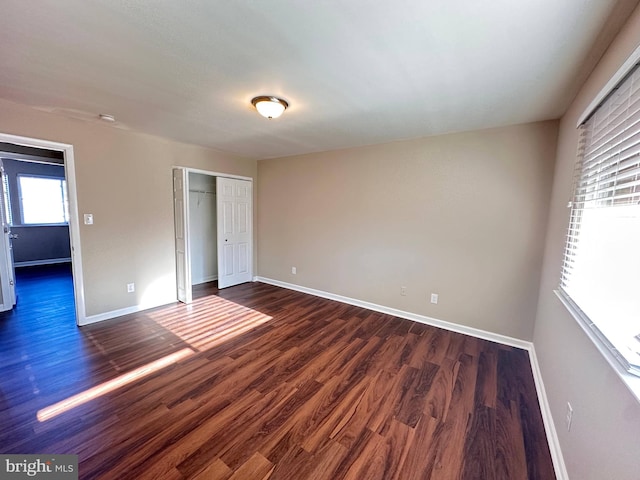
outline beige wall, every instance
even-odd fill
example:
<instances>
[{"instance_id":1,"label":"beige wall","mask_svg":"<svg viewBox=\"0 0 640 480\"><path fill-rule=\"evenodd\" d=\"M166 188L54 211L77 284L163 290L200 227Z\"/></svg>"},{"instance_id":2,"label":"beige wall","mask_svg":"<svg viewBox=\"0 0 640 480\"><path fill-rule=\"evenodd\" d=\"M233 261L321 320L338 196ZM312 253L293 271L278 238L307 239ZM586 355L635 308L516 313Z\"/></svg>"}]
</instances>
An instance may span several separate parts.
<instances>
[{"instance_id":1,"label":"beige wall","mask_svg":"<svg viewBox=\"0 0 640 480\"><path fill-rule=\"evenodd\" d=\"M551 204L544 265L534 342L555 423L557 427L563 453L570 477L574 479L588 480L615 479L640 479L640 406L556 297L552 290L557 287L569 213L566 204L569 199L578 138L576 124L580 115L640 42L640 8L636 10L583 87L561 122L555 176ZM572 404L574 411L571 433L566 431L564 420L567 400Z\"/></svg>"},{"instance_id":2,"label":"beige wall","mask_svg":"<svg viewBox=\"0 0 640 480\"><path fill-rule=\"evenodd\" d=\"M532 338L558 124L552 121L286 158L258 161L259 275L518 338ZM429 304L429 293L436 292L440 297L438 305ZM401 286L407 286L407 296L400 296ZM297 275L291 275L291 266L297 266Z\"/></svg>"},{"instance_id":3,"label":"beige wall","mask_svg":"<svg viewBox=\"0 0 640 480\"><path fill-rule=\"evenodd\" d=\"M71 144L74 148L79 214L93 213L95 224L91 226L81 225L80 230L87 315L95 315L137 305L147 305L171 302L176 299L173 213L172 206L172 166L183 166L256 178L256 161L239 159L208 149L127 131L98 123L91 123L53 115L0 100L0 132ZM133 294L126 293L126 283L135 282L137 291Z\"/></svg>"}]
</instances>

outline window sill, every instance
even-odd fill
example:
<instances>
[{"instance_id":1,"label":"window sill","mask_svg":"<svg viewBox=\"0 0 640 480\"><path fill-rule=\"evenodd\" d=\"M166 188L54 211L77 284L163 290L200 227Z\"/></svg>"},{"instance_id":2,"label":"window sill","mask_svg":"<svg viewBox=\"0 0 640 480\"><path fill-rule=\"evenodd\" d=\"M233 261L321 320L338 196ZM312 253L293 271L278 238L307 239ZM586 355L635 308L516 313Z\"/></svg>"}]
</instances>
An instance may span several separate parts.
<instances>
[{"instance_id":1,"label":"window sill","mask_svg":"<svg viewBox=\"0 0 640 480\"><path fill-rule=\"evenodd\" d=\"M593 343L598 350L640 404L640 377L634 375L626 371L609 350L596 335L586 324L574 307L570 304L558 290L553 290L558 298Z\"/></svg>"}]
</instances>

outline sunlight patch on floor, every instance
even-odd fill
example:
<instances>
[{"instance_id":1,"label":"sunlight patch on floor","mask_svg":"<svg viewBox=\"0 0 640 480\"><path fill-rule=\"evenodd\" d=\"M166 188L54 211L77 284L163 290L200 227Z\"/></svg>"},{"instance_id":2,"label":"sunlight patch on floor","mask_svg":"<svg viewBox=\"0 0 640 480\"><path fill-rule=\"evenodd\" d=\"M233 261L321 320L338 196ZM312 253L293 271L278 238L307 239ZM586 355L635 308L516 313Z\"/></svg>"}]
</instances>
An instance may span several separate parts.
<instances>
[{"instance_id":1,"label":"sunlight patch on floor","mask_svg":"<svg viewBox=\"0 0 640 480\"><path fill-rule=\"evenodd\" d=\"M44 422L61 414L124 386L132 382L164 368L185 358L195 353L192 349L186 348L181 350L122 375L50 406L42 409L37 412L37 418L40 422Z\"/></svg>"},{"instance_id":2,"label":"sunlight patch on floor","mask_svg":"<svg viewBox=\"0 0 640 480\"><path fill-rule=\"evenodd\" d=\"M200 351L208 350L271 320L272 317L218 296L213 295L188 305L181 305L174 308L159 309L146 315L153 321L178 337L192 347L182 349L117 377L38 411L37 418L41 423L59 415L166 367Z\"/></svg>"},{"instance_id":3,"label":"sunlight patch on floor","mask_svg":"<svg viewBox=\"0 0 640 480\"><path fill-rule=\"evenodd\" d=\"M194 348L201 351L210 349L271 320L272 317L218 296L213 295L185 306L180 306L178 310L167 312L162 310L148 314L148 317L180 338Z\"/></svg>"}]
</instances>

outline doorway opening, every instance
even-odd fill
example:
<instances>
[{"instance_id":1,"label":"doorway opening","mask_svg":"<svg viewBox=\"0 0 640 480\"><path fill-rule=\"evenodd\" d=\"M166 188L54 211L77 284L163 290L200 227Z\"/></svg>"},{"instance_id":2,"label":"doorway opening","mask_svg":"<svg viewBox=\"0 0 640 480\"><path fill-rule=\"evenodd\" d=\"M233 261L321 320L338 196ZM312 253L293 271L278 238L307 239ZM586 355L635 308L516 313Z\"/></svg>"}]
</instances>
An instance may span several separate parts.
<instances>
[{"instance_id":1,"label":"doorway opening","mask_svg":"<svg viewBox=\"0 0 640 480\"><path fill-rule=\"evenodd\" d=\"M15 298L10 295L13 306L20 302L22 311L44 303L47 312L60 308L60 315L51 316L54 321L68 321L69 315L62 314L67 305L74 303L73 296L67 192L63 152L9 144L2 144L0 148L0 167L2 171L2 212L5 226L10 229L9 237L8 268L14 270L9 272L9 283L12 275L15 283ZM4 309L10 309L10 302L3 303ZM75 323L75 316L72 310L70 316Z\"/></svg>"},{"instance_id":2,"label":"doorway opening","mask_svg":"<svg viewBox=\"0 0 640 480\"><path fill-rule=\"evenodd\" d=\"M177 289L178 300L184 303L191 303L194 294L198 297L216 293L217 289L252 281L253 249L252 205L252 179L187 168L173 168L175 231L176 235Z\"/></svg>"},{"instance_id":3,"label":"doorway opening","mask_svg":"<svg viewBox=\"0 0 640 480\"><path fill-rule=\"evenodd\" d=\"M188 199L190 260L191 274L192 296L195 298L216 292L218 288L217 243L217 225L216 180L215 176L189 171L188 176Z\"/></svg>"},{"instance_id":4,"label":"doorway opening","mask_svg":"<svg viewBox=\"0 0 640 480\"><path fill-rule=\"evenodd\" d=\"M1 310L8 313L3 316L11 316L19 307L22 319L26 311L32 311L44 320L81 325L85 317L80 259L73 149L71 145L0 133L0 168L2 172L2 192L0 204L2 226L0 252L0 290L2 294Z\"/></svg>"}]
</instances>

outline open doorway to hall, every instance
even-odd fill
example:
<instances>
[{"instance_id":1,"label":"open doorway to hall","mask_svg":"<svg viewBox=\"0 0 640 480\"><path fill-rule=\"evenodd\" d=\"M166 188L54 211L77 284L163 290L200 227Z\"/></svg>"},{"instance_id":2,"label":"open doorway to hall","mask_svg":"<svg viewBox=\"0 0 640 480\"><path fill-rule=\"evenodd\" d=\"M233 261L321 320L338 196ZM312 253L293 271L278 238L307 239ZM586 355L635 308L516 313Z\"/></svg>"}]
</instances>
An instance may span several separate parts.
<instances>
[{"instance_id":1,"label":"open doorway to hall","mask_svg":"<svg viewBox=\"0 0 640 480\"><path fill-rule=\"evenodd\" d=\"M33 331L44 325L76 325L75 303L69 218L69 204L64 152L4 142L0 146L0 166L2 170L2 195L1 202L3 235L2 256L2 317L3 329L15 329L17 323L29 323L28 330Z\"/></svg>"}]
</instances>

